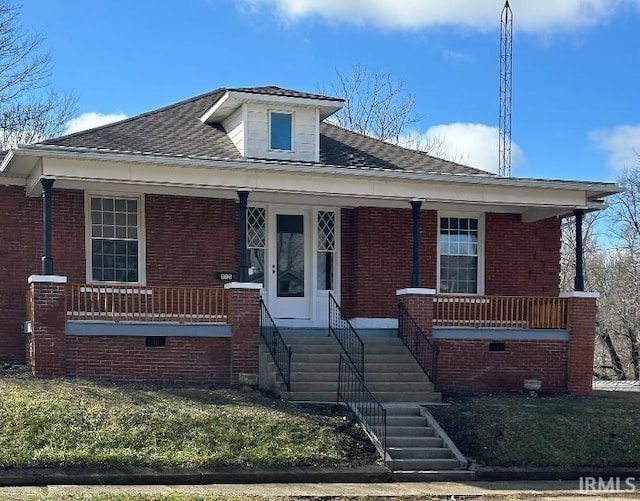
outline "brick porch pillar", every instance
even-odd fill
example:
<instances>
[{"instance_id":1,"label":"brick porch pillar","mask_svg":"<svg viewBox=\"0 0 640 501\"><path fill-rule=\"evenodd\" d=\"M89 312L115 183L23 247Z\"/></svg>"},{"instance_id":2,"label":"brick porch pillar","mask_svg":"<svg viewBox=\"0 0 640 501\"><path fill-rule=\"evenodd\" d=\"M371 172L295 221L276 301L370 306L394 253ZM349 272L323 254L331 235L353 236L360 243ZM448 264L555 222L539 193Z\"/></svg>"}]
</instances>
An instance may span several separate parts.
<instances>
[{"instance_id":1,"label":"brick porch pillar","mask_svg":"<svg viewBox=\"0 0 640 501\"><path fill-rule=\"evenodd\" d=\"M68 277L51 275L31 275L28 280L32 297L32 315L28 359L33 375L42 378L64 377L65 373L65 328L66 316L65 285Z\"/></svg>"},{"instance_id":2,"label":"brick porch pillar","mask_svg":"<svg viewBox=\"0 0 640 501\"><path fill-rule=\"evenodd\" d=\"M561 294L560 297L571 298L571 305L569 321L570 334L567 389L570 394L577 395L590 395L592 387L596 316L596 301L599 296L599 293L575 291Z\"/></svg>"},{"instance_id":3,"label":"brick porch pillar","mask_svg":"<svg viewBox=\"0 0 640 501\"><path fill-rule=\"evenodd\" d=\"M260 296L261 284L232 282L224 285L228 292L228 323L232 326L231 349L231 384L257 381L259 365L260 317Z\"/></svg>"},{"instance_id":4,"label":"brick porch pillar","mask_svg":"<svg viewBox=\"0 0 640 501\"><path fill-rule=\"evenodd\" d=\"M398 290L396 293L398 300L404 304L408 312L422 330L427 338L433 339L433 321L434 305L433 300L436 293L436 289L420 288L407 288Z\"/></svg>"}]
</instances>

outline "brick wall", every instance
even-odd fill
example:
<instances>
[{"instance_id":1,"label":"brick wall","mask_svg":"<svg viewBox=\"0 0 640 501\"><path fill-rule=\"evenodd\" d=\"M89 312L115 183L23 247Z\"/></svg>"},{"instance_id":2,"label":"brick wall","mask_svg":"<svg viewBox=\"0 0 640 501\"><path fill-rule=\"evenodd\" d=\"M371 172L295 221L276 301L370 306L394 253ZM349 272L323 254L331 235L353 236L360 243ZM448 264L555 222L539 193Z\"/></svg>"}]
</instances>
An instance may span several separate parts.
<instances>
[{"instance_id":1,"label":"brick wall","mask_svg":"<svg viewBox=\"0 0 640 501\"><path fill-rule=\"evenodd\" d=\"M28 275L41 273L42 239L42 200L38 198L27 198L23 187L9 186L0 186L0 359L25 361L25 339L22 333L21 325L26 319L26 311L25 300ZM52 217L53 227L53 242L52 249L56 273L67 275L70 281L85 281L84 218L83 193L69 190L58 190L54 188Z\"/></svg>"},{"instance_id":2,"label":"brick wall","mask_svg":"<svg viewBox=\"0 0 640 501\"><path fill-rule=\"evenodd\" d=\"M236 275L239 265L239 257L238 253L239 239L238 231L239 219L237 204L232 200L152 195L146 195L146 206L147 285L204 286L220 286L224 283L216 279L216 272L232 272Z\"/></svg>"},{"instance_id":3,"label":"brick wall","mask_svg":"<svg viewBox=\"0 0 640 501\"><path fill-rule=\"evenodd\" d=\"M412 211L408 204L408 209L397 209L362 207L342 211L342 302L345 307L347 315L351 317L371 317L392 318L397 316L396 290L410 286L412 269ZM436 284L437 242L432 236L436 235L437 215L436 211L421 211L421 286L433 288Z\"/></svg>"},{"instance_id":4,"label":"brick wall","mask_svg":"<svg viewBox=\"0 0 640 501\"><path fill-rule=\"evenodd\" d=\"M509 295L558 296L559 290L561 227L559 218L551 218L533 223L522 223L518 215L488 213L486 217L485 262L485 291L487 295Z\"/></svg>"},{"instance_id":5,"label":"brick wall","mask_svg":"<svg viewBox=\"0 0 640 501\"><path fill-rule=\"evenodd\" d=\"M397 209L360 207L342 210L342 302L349 317L396 317L395 290L410 286L412 266L412 209ZM508 295L557 296L559 292L560 250L560 219L552 218L534 223L522 223L519 215L488 213L485 222L485 292L489 295ZM421 287L437 288L437 212L425 210L421 212Z\"/></svg>"},{"instance_id":6,"label":"brick wall","mask_svg":"<svg viewBox=\"0 0 640 501\"><path fill-rule=\"evenodd\" d=\"M66 373L70 376L116 380L184 382L203 382L221 384L229 384L231 369L230 362L231 338L167 337L165 347L145 347L145 337L121 336L67 336Z\"/></svg>"},{"instance_id":7,"label":"brick wall","mask_svg":"<svg viewBox=\"0 0 640 501\"><path fill-rule=\"evenodd\" d=\"M464 394L521 391L524 379L538 379L542 381L541 392L567 392L568 343L564 341L530 341L510 340L504 341L507 349L503 352L489 352L489 340L447 340L437 339L436 343L440 350L438 365L438 385L440 391Z\"/></svg>"}]
</instances>

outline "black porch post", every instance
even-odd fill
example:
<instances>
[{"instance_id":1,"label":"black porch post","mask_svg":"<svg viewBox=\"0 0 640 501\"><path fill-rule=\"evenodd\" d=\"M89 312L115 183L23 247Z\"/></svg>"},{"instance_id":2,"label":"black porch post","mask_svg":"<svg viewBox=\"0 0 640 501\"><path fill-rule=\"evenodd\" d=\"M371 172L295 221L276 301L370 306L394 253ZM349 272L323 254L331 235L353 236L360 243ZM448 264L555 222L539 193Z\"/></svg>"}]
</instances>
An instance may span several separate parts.
<instances>
[{"instance_id":1,"label":"black porch post","mask_svg":"<svg viewBox=\"0 0 640 501\"><path fill-rule=\"evenodd\" d=\"M248 199L250 191L248 190L238 190L237 192L239 200L240 216L240 260L238 278L238 282L247 282L248 280L247 243L247 217Z\"/></svg>"},{"instance_id":2,"label":"black porch post","mask_svg":"<svg viewBox=\"0 0 640 501\"><path fill-rule=\"evenodd\" d=\"M413 230L413 258L411 282L411 287L420 287L420 212L422 204L422 200L414 200L410 202L412 208Z\"/></svg>"},{"instance_id":3,"label":"black porch post","mask_svg":"<svg viewBox=\"0 0 640 501\"><path fill-rule=\"evenodd\" d=\"M583 265L584 261L583 254L583 242L582 227L584 210L578 209L574 211L575 219L576 243L576 257L575 255L576 263L575 291L584 291L584 278Z\"/></svg>"},{"instance_id":4,"label":"black porch post","mask_svg":"<svg viewBox=\"0 0 640 501\"><path fill-rule=\"evenodd\" d=\"M54 179L41 179L41 184L43 188L42 199L43 197L43 251L44 253L41 259L41 270L43 275L53 275L54 271L53 265L52 250L52 187L54 183Z\"/></svg>"}]
</instances>

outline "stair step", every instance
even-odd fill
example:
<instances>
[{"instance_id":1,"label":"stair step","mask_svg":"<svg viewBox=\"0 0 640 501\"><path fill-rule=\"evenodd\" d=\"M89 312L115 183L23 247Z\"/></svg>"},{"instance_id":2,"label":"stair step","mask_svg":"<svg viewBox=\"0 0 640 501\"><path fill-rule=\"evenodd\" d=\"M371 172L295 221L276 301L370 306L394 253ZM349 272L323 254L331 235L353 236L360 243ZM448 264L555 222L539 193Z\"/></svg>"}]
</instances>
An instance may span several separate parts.
<instances>
[{"instance_id":1,"label":"stair step","mask_svg":"<svg viewBox=\"0 0 640 501\"><path fill-rule=\"evenodd\" d=\"M337 393L338 385L337 381L313 382L302 382L298 380L292 380L291 385L292 391L297 392L332 392L335 396L336 391Z\"/></svg>"},{"instance_id":2,"label":"stair step","mask_svg":"<svg viewBox=\"0 0 640 501\"><path fill-rule=\"evenodd\" d=\"M365 367L369 364L380 364L395 365L401 364L403 365L408 364L415 365L415 360L411 354L407 352L403 353L367 353L365 350Z\"/></svg>"},{"instance_id":3,"label":"stair step","mask_svg":"<svg viewBox=\"0 0 640 501\"><path fill-rule=\"evenodd\" d=\"M475 471L471 470L447 470L425 471L399 471L397 470L392 473L392 482L466 482L475 480Z\"/></svg>"},{"instance_id":4,"label":"stair step","mask_svg":"<svg viewBox=\"0 0 640 501\"><path fill-rule=\"evenodd\" d=\"M391 416L387 415L387 425L392 427L396 426L411 427L423 427L427 426L427 422L425 417L421 416Z\"/></svg>"},{"instance_id":5,"label":"stair step","mask_svg":"<svg viewBox=\"0 0 640 501\"><path fill-rule=\"evenodd\" d=\"M339 360L339 354L335 353L308 353L292 352L292 364L301 363L330 363L337 364Z\"/></svg>"},{"instance_id":6,"label":"stair step","mask_svg":"<svg viewBox=\"0 0 640 501\"><path fill-rule=\"evenodd\" d=\"M394 459L392 462L388 460L387 464L394 470L411 471L416 471L425 470L429 471L436 470L452 470L460 467L459 461L455 459Z\"/></svg>"},{"instance_id":7,"label":"stair step","mask_svg":"<svg viewBox=\"0 0 640 501\"><path fill-rule=\"evenodd\" d=\"M433 392L434 388L432 383L416 381L407 382L387 381L386 382L372 381L366 377L365 381L368 388L374 395L378 392Z\"/></svg>"},{"instance_id":8,"label":"stair step","mask_svg":"<svg viewBox=\"0 0 640 501\"><path fill-rule=\"evenodd\" d=\"M430 383L429 379L424 373L412 372L396 372L392 373L388 372L371 372L365 364L365 375L367 384L377 382L396 382L400 383L419 382Z\"/></svg>"},{"instance_id":9,"label":"stair step","mask_svg":"<svg viewBox=\"0 0 640 501\"><path fill-rule=\"evenodd\" d=\"M380 363L376 362L372 363L365 363L365 374L374 373L395 373L400 372L405 373L424 374L424 373L418 364L412 359L412 363Z\"/></svg>"},{"instance_id":10,"label":"stair step","mask_svg":"<svg viewBox=\"0 0 640 501\"><path fill-rule=\"evenodd\" d=\"M331 363L297 362L292 361L291 366L291 370L292 374L296 373L309 372L331 372L337 375L338 373L338 362L337 360Z\"/></svg>"},{"instance_id":11,"label":"stair step","mask_svg":"<svg viewBox=\"0 0 640 501\"><path fill-rule=\"evenodd\" d=\"M388 447L394 447L398 448L405 447L414 447L435 448L443 446L443 440L439 437L416 437L412 436L402 437L391 437L387 436L386 441Z\"/></svg>"},{"instance_id":12,"label":"stair step","mask_svg":"<svg viewBox=\"0 0 640 501\"><path fill-rule=\"evenodd\" d=\"M408 426L392 426L394 427L387 426L387 439L392 438L417 438L434 437L435 433L433 428L426 426L422 427Z\"/></svg>"},{"instance_id":13,"label":"stair step","mask_svg":"<svg viewBox=\"0 0 640 501\"><path fill-rule=\"evenodd\" d=\"M382 403L391 402L414 402L418 403L437 402L441 402L441 394L436 392L377 392L373 394L377 400Z\"/></svg>"},{"instance_id":14,"label":"stair step","mask_svg":"<svg viewBox=\"0 0 640 501\"><path fill-rule=\"evenodd\" d=\"M387 447L387 451L394 460L397 459L452 459L452 453L450 449L442 447L429 448L413 447Z\"/></svg>"}]
</instances>

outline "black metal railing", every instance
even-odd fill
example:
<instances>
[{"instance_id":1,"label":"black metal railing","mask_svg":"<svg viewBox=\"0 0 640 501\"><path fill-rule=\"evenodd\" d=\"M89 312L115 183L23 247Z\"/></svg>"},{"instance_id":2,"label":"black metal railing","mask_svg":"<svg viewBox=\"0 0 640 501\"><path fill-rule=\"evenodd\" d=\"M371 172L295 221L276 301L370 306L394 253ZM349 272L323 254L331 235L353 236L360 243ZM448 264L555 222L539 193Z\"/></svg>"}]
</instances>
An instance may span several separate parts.
<instances>
[{"instance_id":1,"label":"black metal railing","mask_svg":"<svg viewBox=\"0 0 640 501\"><path fill-rule=\"evenodd\" d=\"M287 391L291 391L291 349L285 342L267 308L261 299L260 304L261 311L260 334L266 345L285 384Z\"/></svg>"},{"instance_id":2,"label":"black metal railing","mask_svg":"<svg viewBox=\"0 0 640 501\"><path fill-rule=\"evenodd\" d=\"M338 381L337 403L344 402L360 421L384 459L386 459L386 445L387 417L386 410L367 388L364 381L350 362L340 353Z\"/></svg>"},{"instance_id":3,"label":"black metal railing","mask_svg":"<svg viewBox=\"0 0 640 501\"><path fill-rule=\"evenodd\" d=\"M398 302L398 318L399 322L398 335L410 351L425 373L429 377L435 388L437 385L437 370L439 350L424 333L420 327L409 313L404 303Z\"/></svg>"},{"instance_id":4,"label":"black metal railing","mask_svg":"<svg viewBox=\"0 0 640 501\"><path fill-rule=\"evenodd\" d=\"M348 359L357 371L360 376L364 379L364 346L362 341L353 327L344 315L339 305L331 293L329 291L329 333L335 337L342 348Z\"/></svg>"}]
</instances>

